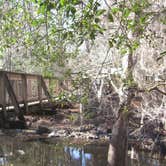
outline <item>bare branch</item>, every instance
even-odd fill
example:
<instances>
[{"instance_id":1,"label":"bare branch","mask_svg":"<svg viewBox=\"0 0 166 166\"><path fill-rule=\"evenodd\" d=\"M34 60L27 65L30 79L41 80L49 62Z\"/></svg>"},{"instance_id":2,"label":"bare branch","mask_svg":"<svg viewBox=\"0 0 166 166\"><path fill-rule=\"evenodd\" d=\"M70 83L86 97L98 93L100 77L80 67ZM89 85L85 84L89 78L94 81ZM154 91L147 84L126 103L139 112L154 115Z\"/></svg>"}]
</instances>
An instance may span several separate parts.
<instances>
[{"instance_id":1,"label":"bare branch","mask_svg":"<svg viewBox=\"0 0 166 166\"><path fill-rule=\"evenodd\" d=\"M152 91L155 90L159 92L164 95L166 95L166 92L163 91L158 88L158 86L159 86L161 85L157 85L153 87L148 90L148 91ZM166 84L162 84L165 85L166 85Z\"/></svg>"}]
</instances>

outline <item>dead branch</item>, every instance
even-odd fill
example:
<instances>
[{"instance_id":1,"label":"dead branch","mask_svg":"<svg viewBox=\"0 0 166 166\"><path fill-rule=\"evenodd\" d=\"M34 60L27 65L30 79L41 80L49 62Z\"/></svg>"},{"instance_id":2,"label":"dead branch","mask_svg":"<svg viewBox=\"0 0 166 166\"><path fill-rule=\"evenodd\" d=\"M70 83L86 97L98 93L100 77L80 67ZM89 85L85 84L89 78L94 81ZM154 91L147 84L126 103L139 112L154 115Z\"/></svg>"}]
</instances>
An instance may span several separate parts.
<instances>
[{"instance_id":1,"label":"dead branch","mask_svg":"<svg viewBox=\"0 0 166 166\"><path fill-rule=\"evenodd\" d=\"M162 84L158 84L152 87L148 90L149 92L155 90L159 92L164 95L166 95L166 92L165 92L160 89L159 90L159 86L166 86L166 83L160 83Z\"/></svg>"}]
</instances>

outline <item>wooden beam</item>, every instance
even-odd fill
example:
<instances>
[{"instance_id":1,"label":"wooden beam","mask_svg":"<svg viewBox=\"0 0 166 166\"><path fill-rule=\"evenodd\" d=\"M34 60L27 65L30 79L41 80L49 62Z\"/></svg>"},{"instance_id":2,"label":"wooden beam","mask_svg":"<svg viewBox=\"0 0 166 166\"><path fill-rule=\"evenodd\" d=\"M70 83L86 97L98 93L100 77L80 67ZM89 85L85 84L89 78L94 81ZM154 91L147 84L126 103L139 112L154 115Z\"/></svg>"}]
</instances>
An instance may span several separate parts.
<instances>
[{"instance_id":1,"label":"wooden beam","mask_svg":"<svg viewBox=\"0 0 166 166\"><path fill-rule=\"evenodd\" d=\"M45 82L42 76L41 77L41 85L44 91L44 92L48 99L51 104L52 101L52 97L49 92Z\"/></svg>"},{"instance_id":2,"label":"wooden beam","mask_svg":"<svg viewBox=\"0 0 166 166\"><path fill-rule=\"evenodd\" d=\"M27 79L26 74L22 74L23 90L23 98L24 104L25 112L28 112L28 100L27 87Z\"/></svg>"},{"instance_id":3,"label":"wooden beam","mask_svg":"<svg viewBox=\"0 0 166 166\"><path fill-rule=\"evenodd\" d=\"M12 86L10 81L6 73L5 72L3 77L4 77L5 86L9 95L10 98L15 108L16 113L19 119L20 120L25 121L22 110L21 110L19 106L19 102L18 102Z\"/></svg>"},{"instance_id":4,"label":"wooden beam","mask_svg":"<svg viewBox=\"0 0 166 166\"><path fill-rule=\"evenodd\" d=\"M52 98L53 99L49 92L45 82L42 76L41 77L41 84L45 94L47 96L49 103L49 107L53 109L51 110L54 110L53 102Z\"/></svg>"},{"instance_id":5,"label":"wooden beam","mask_svg":"<svg viewBox=\"0 0 166 166\"><path fill-rule=\"evenodd\" d=\"M4 121L7 119L6 104L6 91L4 79L4 73L6 72L0 71L0 104L2 108L2 116L4 117L2 117Z\"/></svg>"},{"instance_id":6,"label":"wooden beam","mask_svg":"<svg viewBox=\"0 0 166 166\"><path fill-rule=\"evenodd\" d=\"M40 108L43 109L42 98L42 89L41 76L39 76L37 77L38 83L38 99L40 103Z\"/></svg>"}]
</instances>

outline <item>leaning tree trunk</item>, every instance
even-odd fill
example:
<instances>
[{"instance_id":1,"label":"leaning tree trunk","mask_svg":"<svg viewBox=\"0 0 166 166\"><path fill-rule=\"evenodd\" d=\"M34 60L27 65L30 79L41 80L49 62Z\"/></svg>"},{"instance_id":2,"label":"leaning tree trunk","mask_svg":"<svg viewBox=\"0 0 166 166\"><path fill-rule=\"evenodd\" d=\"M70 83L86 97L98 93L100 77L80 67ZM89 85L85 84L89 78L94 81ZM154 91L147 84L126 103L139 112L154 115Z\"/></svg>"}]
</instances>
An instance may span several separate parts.
<instances>
[{"instance_id":1,"label":"leaning tree trunk","mask_svg":"<svg viewBox=\"0 0 166 166\"><path fill-rule=\"evenodd\" d=\"M128 138L128 119L127 115L124 114L126 113L120 113L119 117L113 127L112 134L111 142L110 142L108 154L108 166L125 166L127 161L127 156Z\"/></svg>"},{"instance_id":2,"label":"leaning tree trunk","mask_svg":"<svg viewBox=\"0 0 166 166\"><path fill-rule=\"evenodd\" d=\"M113 127L111 140L110 142L108 156L108 166L127 166L127 162L128 140L128 128L129 116L131 112L132 109L131 104L133 98L134 98L136 90L135 88L130 87L128 90L127 100L121 106L119 110L119 115Z\"/></svg>"},{"instance_id":3,"label":"leaning tree trunk","mask_svg":"<svg viewBox=\"0 0 166 166\"><path fill-rule=\"evenodd\" d=\"M131 111L131 104L132 100L135 95L136 90L135 86L134 89L132 83L130 86L129 84L125 94L127 94L126 100L123 103L120 108L118 114L119 112L119 114L118 118L113 127L111 142L110 142L108 154L108 166L127 166L127 162L128 140L128 120L129 114ZM133 82L133 59L132 54L133 56L132 49L130 49L130 53L128 57L128 67L127 71L126 80L130 80L130 82Z\"/></svg>"}]
</instances>

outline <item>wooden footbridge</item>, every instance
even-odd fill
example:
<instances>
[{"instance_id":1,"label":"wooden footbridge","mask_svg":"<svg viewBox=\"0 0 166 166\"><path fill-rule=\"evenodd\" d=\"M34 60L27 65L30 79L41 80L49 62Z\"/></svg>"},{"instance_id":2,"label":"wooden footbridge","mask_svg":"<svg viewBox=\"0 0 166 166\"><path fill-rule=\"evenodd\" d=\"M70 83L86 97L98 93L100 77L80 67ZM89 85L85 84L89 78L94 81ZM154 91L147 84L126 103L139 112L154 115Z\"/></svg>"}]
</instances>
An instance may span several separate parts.
<instances>
[{"instance_id":1,"label":"wooden footbridge","mask_svg":"<svg viewBox=\"0 0 166 166\"><path fill-rule=\"evenodd\" d=\"M56 81L58 81L54 79L44 78L40 75L31 74L19 73L14 72L0 71L0 115L4 120L7 119L9 110L13 110L15 113L16 117L20 120L24 121L24 113L28 112L33 106L38 106L40 110L44 109L44 107L48 107L52 109L54 105L53 104L53 99L48 89L52 81L55 81L52 85L52 87L54 95L61 89L57 87Z\"/></svg>"}]
</instances>

